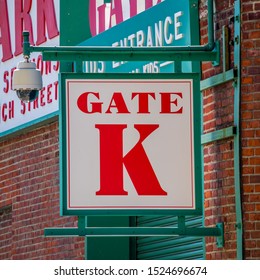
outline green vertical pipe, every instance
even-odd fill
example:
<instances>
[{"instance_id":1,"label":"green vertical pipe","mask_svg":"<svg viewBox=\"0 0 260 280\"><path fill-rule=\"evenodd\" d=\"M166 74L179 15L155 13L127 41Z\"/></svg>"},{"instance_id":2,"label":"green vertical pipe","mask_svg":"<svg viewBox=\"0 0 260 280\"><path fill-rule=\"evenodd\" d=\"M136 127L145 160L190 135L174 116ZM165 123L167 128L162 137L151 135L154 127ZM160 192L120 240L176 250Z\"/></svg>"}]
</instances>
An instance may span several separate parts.
<instances>
[{"instance_id":1,"label":"green vertical pipe","mask_svg":"<svg viewBox=\"0 0 260 280\"><path fill-rule=\"evenodd\" d=\"M208 45L209 49L213 48L214 44L214 32L213 9L213 0L208 0Z\"/></svg>"},{"instance_id":2,"label":"green vertical pipe","mask_svg":"<svg viewBox=\"0 0 260 280\"><path fill-rule=\"evenodd\" d=\"M77 0L76 2L73 0L61 0L60 3L60 46L76 46L83 41L91 37L91 33L89 27L88 18L89 0ZM61 62L60 72L73 72L73 64L69 62Z\"/></svg>"},{"instance_id":3,"label":"green vertical pipe","mask_svg":"<svg viewBox=\"0 0 260 280\"><path fill-rule=\"evenodd\" d=\"M29 35L29 31L23 31L23 56L26 57L30 57L30 46Z\"/></svg>"},{"instance_id":4,"label":"green vertical pipe","mask_svg":"<svg viewBox=\"0 0 260 280\"><path fill-rule=\"evenodd\" d=\"M201 145L201 154L202 176L202 185L203 187L202 198L203 203L205 198L204 193L204 173L204 147L205 146ZM200 101L201 105L200 111L201 109L200 117L201 115L201 124L200 122L201 130L201 135L205 134L204 133L203 120L203 104L204 106L203 97L203 92L201 92L201 97ZM206 240L204 237L203 242L203 258L206 259ZM205 226L205 211L204 202L203 205L202 225Z\"/></svg>"},{"instance_id":5,"label":"green vertical pipe","mask_svg":"<svg viewBox=\"0 0 260 280\"><path fill-rule=\"evenodd\" d=\"M234 137L234 165L235 187L235 194L236 216L236 222L237 244L237 259L242 261L243 257L243 229L242 214L241 191L241 177L240 170L241 166L240 147L240 104L241 82L241 61L240 54L241 50L240 41L241 30L240 23L241 17L240 2L239 0L235 0L234 11L235 18L234 25L234 35L235 39L234 50L234 66L237 71L237 76L236 80L234 84L234 124L236 127L236 134Z\"/></svg>"},{"instance_id":6,"label":"green vertical pipe","mask_svg":"<svg viewBox=\"0 0 260 280\"><path fill-rule=\"evenodd\" d=\"M191 17L190 30L192 30L191 35L191 43L197 45L200 43L200 27L198 17L199 19L199 2L198 0L195 0L191 1L191 7L194 7L190 10L191 14ZM201 164L202 168L201 170L202 174L201 175L201 183L204 191L204 155L203 145L201 145ZM202 93L197 93L200 94L200 113L201 119L200 117L201 136L203 133L203 97ZM192 61L192 72L201 73L201 63L196 61ZM213 21L213 0L209 0L210 3L211 1L211 12L211 16L209 13L208 18L208 22ZM206 246L205 239L204 237L202 241L203 251L203 257L205 260L206 256ZM205 221L204 211L203 212L203 214L201 218L202 222L202 226L204 226L204 219ZM212 30L213 22L209 25L211 26L211 31L209 28L208 32L214 32L213 28ZM202 201L204 201L204 192L203 190L202 193ZM209 39L213 41L213 36L209 35ZM204 209L204 205L203 207L203 211Z\"/></svg>"}]
</instances>

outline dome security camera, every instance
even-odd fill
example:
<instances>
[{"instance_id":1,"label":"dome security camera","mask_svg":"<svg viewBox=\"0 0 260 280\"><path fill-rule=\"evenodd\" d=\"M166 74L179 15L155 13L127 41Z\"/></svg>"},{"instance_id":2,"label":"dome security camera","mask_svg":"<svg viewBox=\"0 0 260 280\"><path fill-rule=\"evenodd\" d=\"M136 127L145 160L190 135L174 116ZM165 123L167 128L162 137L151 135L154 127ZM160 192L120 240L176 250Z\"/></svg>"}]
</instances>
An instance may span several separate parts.
<instances>
[{"instance_id":1,"label":"dome security camera","mask_svg":"<svg viewBox=\"0 0 260 280\"><path fill-rule=\"evenodd\" d=\"M40 71L36 69L36 64L27 60L18 63L17 69L13 72L12 90L15 90L19 99L24 102L26 103L30 102L34 100L38 97L39 90L43 89L42 88L42 77Z\"/></svg>"}]
</instances>

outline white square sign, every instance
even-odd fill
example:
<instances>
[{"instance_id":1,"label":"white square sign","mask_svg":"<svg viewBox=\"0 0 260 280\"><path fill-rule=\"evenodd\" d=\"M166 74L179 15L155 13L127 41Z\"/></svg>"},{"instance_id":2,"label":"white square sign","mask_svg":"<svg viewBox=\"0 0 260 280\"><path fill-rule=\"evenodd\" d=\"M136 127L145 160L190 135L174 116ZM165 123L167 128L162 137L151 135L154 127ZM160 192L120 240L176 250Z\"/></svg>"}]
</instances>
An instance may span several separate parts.
<instances>
[{"instance_id":1,"label":"white square sign","mask_svg":"<svg viewBox=\"0 0 260 280\"><path fill-rule=\"evenodd\" d=\"M64 168L66 193L64 202L68 211L95 210L149 210L153 209L172 210L195 209L194 143L193 122L193 79L65 79L66 92L64 94L66 116L63 120L65 127L66 147L65 151L66 163Z\"/></svg>"}]
</instances>

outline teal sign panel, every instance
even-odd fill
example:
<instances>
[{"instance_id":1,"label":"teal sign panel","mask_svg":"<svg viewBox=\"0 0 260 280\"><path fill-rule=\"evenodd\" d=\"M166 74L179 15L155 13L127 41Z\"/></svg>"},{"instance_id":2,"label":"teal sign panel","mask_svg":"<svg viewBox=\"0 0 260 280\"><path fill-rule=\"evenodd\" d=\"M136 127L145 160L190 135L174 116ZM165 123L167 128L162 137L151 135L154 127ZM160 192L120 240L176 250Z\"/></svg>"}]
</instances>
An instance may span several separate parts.
<instances>
[{"instance_id":1,"label":"teal sign panel","mask_svg":"<svg viewBox=\"0 0 260 280\"><path fill-rule=\"evenodd\" d=\"M190 21L190 0L175 1L171 0L167 0L147 10L98 35L81 43L82 46L102 46L125 47L151 47L174 46L186 46L191 45L191 39L190 32L191 28ZM85 65L85 71L89 73L127 72L144 73L174 72L174 62L170 61L156 61L134 62L118 61L113 61L109 62L99 61L88 61ZM190 72L191 64L190 62L182 62L183 72Z\"/></svg>"}]
</instances>

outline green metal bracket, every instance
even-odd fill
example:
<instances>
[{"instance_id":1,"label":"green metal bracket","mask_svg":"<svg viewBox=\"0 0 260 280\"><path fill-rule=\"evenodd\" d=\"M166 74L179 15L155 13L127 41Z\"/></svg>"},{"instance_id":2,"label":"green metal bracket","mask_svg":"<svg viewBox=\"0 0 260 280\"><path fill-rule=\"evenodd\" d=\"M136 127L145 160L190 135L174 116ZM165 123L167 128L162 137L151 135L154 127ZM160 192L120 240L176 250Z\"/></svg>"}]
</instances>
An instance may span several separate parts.
<instances>
[{"instance_id":1,"label":"green metal bracket","mask_svg":"<svg viewBox=\"0 0 260 280\"><path fill-rule=\"evenodd\" d=\"M29 37L29 31L23 31L23 55L29 57L31 52L42 52L43 60L46 61L98 61L113 61L115 57L119 60L134 61L148 61L152 60L179 61L215 61L219 60L219 52L218 47L215 47L215 43L212 43L213 47L209 47L209 45L201 46L184 46L176 47L178 46L156 47L122 47L118 48L112 47L97 47L99 46L91 47L70 46L48 47L30 46Z\"/></svg>"},{"instance_id":2,"label":"green metal bracket","mask_svg":"<svg viewBox=\"0 0 260 280\"><path fill-rule=\"evenodd\" d=\"M205 90L210 88L224 83L230 81L234 81L236 77L236 73L235 69L232 69L225 72L218 74L207 79L201 81L200 86L201 91Z\"/></svg>"},{"instance_id":3,"label":"green metal bracket","mask_svg":"<svg viewBox=\"0 0 260 280\"><path fill-rule=\"evenodd\" d=\"M217 226L217 229L218 227L221 233L221 235L219 236L217 236L217 247L219 248L224 247L225 242L223 241L225 241L224 238L224 223L219 223L215 226Z\"/></svg>"},{"instance_id":4,"label":"green metal bracket","mask_svg":"<svg viewBox=\"0 0 260 280\"><path fill-rule=\"evenodd\" d=\"M24 31L23 34L23 53L24 57L30 57L31 49L30 43L29 40L29 33L28 31Z\"/></svg>"},{"instance_id":5,"label":"green metal bracket","mask_svg":"<svg viewBox=\"0 0 260 280\"><path fill-rule=\"evenodd\" d=\"M236 135L236 127L232 126L212 132L205 134L204 133L201 137L201 144L203 145L208 144L212 142L224 139L231 137L235 137L233 136Z\"/></svg>"},{"instance_id":6,"label":"green metal bracket","mask_svg":"<svg viewBox=\"0 0 260 280\"><path fill-rule=\"evenodd\" d=\"M85 217L81 216L82 217L78 217L78 227L68 228L46 228L44 231L44 235L49 237L60 236L62 237L67 236L74 236L97 237L131 237L158 236L198 236L202 237L209 236L217 236L217 246L220 247L224 246L224 226L222 223L215 226L217 227L204 227L194 228L185 226L184 217L178 217L178 227L86 227Z\"/></svg>"},{"instance_id":7,"label":"green metal bracket","mask_svg":"<svg viewBox=\"0 0 260 280\"><path fill-rule=\"evenodd\" d=\"M221 227L217 227L213 228L208 228L204 227L198 228L191 228L183 227L185 228L171 227L88 227L84 228L80 227L76 228L47 228L43 231L45 236L76 236L99 237L119 237L150 236L210 236L222 236L222 231Z\"/></svg>"},{"instance_id":8,"label":"green metal bracket","mask_svg":"<svg viewBox=\"0 0 260 280\"><path fill-rule=\"evenodd\" d=\"M116 56L118 60L127 61L149 61L154 60L177 61L219 61L219 52L216 47L216 44L214 40L213 7L213 0L208 0L208 43L205 45L194 46L196 45L188 46L156 47L155 48L145 47L122 47L118 48L112 47L81 47L77 46L65 47L60 46L58 47L50 47L30 46L29 39L29 31L23 31L23 54L29 57L31 52L42 52L43 56L43 60L54 61L113 61Z\"/></svg>"},{"instance_id":9,"label":"green metal bracket","mask_svg":"<svg viewBox=\"0 0 260 280\"><path fill-rule=\"evenodd\" d=\"M223 26L222 31L222 47L223 53L222 60L223 68L223 72L225 72L230 69L230 65L229 61L230 57L229 46L230 41L229 36L229 30L228 26ZM216 47L218 51L218 56L217 60L212 63L214 67L215 66L219 66L220 64L220 42L218 41L216 41Z\"/></svg>"},{"instance_id":10,"label":"green metal bracket","mask_svg":"<svg viewBox=\"0 0 260 280\"><path fill-rule=\"evenodd\" d=\"M211 51L200 49L194 50L192 46L188 47L176 47L172 46L160 47L122 47L118 48L112 47L87 47L89 46L81 47L39 47L29 46L29 52L27 44L25 47L24 54L27 54L31 52L42 52L43 60L46 61L112 61L116 58L123 61L149 61L153 60L170 61L214 61L218 60L218 52L215 48Z\"/></svg>"},{"instance_id":11,"label":"green metal bracket","mask_svg":"<svg viewBox=\"0 0 260 280\"><path fill-rule=\"evenodd\" d=\"M220 64L220 43L221 42L217 41L215 43L216 59L216 60L212 62L213 66L219 66Z\"/></svg>"},{"instance_id":12,"label":"green metal bracket","mask_svg":"<svg viewBox=\"0 0 260 280\"><path fill-rule=\"evenodd\" d=\"M223 40L222 44L223 52L223 72L224 72L230 69L230 53L229 49L230 43L230 34L229 27L227 26L223 26L222 29L222 36Z\"/></svg>"}]
</instances>

